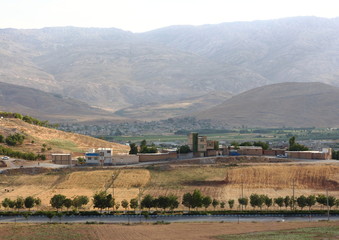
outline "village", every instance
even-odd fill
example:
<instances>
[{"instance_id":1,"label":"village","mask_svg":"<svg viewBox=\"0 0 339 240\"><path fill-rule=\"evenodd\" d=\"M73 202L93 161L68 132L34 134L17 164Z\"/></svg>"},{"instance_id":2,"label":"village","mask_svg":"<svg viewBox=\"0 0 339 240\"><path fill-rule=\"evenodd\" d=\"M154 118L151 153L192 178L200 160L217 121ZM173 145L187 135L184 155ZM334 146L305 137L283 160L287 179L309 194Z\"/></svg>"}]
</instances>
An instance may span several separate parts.
<instances>
[{"instance_id":1,"label":"village","mask_svg":"<svg viewBox=\"0 0 339 240\"><path fill-rule=\"evenodd\" d=\"M246 156L255 156L270 157L294 159L323 160L328 160L332 159L332 148L323 148L322 151L290 151L286 148L279 148L265 149L261 146L228 146L221 144L217 141L212 140L208 140L207 136L201 136L197 133L189 133L187 139L187 145L190 150L183 152L180 151L181 148L175 149L162 149L158 152L152 153L143 153L131 154L127 151L123 153L115 153L113 148L101 148L91 149L83 155L79 155L74 156L70 153L51 153L51 159L54 164L75 166L79 165L86 166L104 166L127 165L141 163L165 161L184 160L209 157Z\"/></svg>"}]
</instances>

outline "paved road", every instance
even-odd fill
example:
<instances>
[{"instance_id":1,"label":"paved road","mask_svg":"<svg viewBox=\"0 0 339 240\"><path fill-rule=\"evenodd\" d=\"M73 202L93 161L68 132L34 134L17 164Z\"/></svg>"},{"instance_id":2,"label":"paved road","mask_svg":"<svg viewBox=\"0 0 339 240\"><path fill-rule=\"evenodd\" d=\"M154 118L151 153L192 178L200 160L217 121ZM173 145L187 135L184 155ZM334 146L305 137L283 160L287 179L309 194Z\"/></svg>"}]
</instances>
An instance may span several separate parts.
<instances>
[{"instance_id":1,"label":"paved road","mask_svg":"<svg viewBox=\"0 0 339 240\"><path fill-rule=\"evenodd\" d=\"M317 215L309 217L310 216L302 216L286 217L282 215L278 216L210 216L161 216L151 217L148 219L143 218L145 217L139 215L123 216L114 216L108 215L106 216L72 216L54 217L51 222L69 222L78 223L92 222L115 223L127 223L150 222L155 222L159 221L170 222L222 222L220 221L229 222L279 222L302 222L309 221L314 222L327 220L327 216L323 216ZM51 220L44 216L32 216L27 219L23 217L6 217L0 216L0 223L17 222L21 222L40 223L49 222ZM330 216L330 221L339 221L339 215L335 216Z\"/></svg>"}]
</instances>

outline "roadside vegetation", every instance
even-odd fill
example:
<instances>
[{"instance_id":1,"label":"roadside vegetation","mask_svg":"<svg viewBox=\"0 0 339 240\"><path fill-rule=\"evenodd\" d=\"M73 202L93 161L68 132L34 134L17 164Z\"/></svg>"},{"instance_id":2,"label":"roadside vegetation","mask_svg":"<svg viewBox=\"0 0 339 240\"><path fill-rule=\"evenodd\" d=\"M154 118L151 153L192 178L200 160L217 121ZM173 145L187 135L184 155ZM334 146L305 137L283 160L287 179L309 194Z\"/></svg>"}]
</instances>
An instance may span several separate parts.
<instances>
[{"instance_id":1,"label":"roadside vegetation","mask_svg":"<svg viewBox=\"0 0 339 240\"><path fill-rule=\"evenodd\" d=\"M251 194L250 197L240 197L237 199L229 199L225 201L214 199L210 196L202 194L200 190L195 189L193 192L188 192L179 197L172 193L155 197L149 194L128 200L125 199L118 203L113 196L105 191L99 192L93 195L92 200L94 209L99 209L101 214L106 209L106 213L135 214L137 210L143 211L143 214L173 214L174 210L178 209L180 204L188 210L188 214L234 214L238 213L257 214L277 214L282 213L286 214L305 213L324 213L332 211L333 206L337 208L336 213L338 213L339 205L339 200L333 196L326 196L322 194L305 196L303 195L297 197L291 196L272 198L267 195L261 194ZM91 212L85 211L81 213L79 212L83 207L89 203L89 197L81 195L68 198L64 195L60 194L55 194L50 200L50 205L57 212L44 211L38 211L38 214L43 214L50 218L60 215L59 212L66 209L67 211L60 214L78 214L85 215L100 214L97 212ZM18 215L27 214L32 215L31 211L35 206L37 211L41 205L41 199L29 196L25 198L19 197L13 200L9 198L2 200L1 205L6 212L0 212L3 215ZM318 205L322 210L312 210L312 207ZM182 210L175 212L175 214L185 214ZM269 210L274 206L278 206L279 209ZM234 208L234 202L238 202L238 207ZM24 209L28 209L29 213L22 213ZM118 211L121 206L124 211ZM303 211L306 206L308 211ZM213 210L207 209L213 206ZM131 209L134 212L127 212ZM7 211L11 208L11 212ZM253 209L249 210L250 206Z\"/></svg>"}]
</instances>

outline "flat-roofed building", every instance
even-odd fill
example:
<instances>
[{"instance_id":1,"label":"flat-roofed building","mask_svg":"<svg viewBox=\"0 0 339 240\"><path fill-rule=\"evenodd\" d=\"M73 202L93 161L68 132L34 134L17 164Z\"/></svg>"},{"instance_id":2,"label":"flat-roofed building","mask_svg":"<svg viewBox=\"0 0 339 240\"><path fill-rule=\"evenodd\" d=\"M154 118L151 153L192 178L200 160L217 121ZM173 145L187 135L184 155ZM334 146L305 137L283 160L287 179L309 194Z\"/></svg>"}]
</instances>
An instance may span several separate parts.
<instances>
[{"instance_id":1,"label":"flat-roofed building","mask_svg":"<svg viewBox=\"0 0 339 240\"><path fill-rule=\"evenodd\" d=\"M71 165L72 163L72 156L71 154L57 153L53 153L52 155L51 153L52 163L56 164L65 165Z\"/></svg>"},{"instance_id":2,"label":"flat-roofed building","mask_svg":"<svg viewBox=\"0 0 339 240\"><path fill-rule=\"evenodd\" d=\"M287 151L285 152L288 158L305 159L310 159L327 160L332 159L332 149L330 148L323 148L322 151Z\"/></svg>"}]
</instances>

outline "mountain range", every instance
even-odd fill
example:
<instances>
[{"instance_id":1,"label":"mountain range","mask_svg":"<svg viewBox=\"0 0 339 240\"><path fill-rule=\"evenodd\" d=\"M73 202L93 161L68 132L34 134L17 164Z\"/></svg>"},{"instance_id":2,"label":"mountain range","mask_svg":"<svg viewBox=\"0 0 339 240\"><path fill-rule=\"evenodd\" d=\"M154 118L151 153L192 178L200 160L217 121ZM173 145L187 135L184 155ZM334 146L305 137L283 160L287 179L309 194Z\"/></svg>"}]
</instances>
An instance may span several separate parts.
<instances>
[{"instance_id":1,"label":"mountain range","mask_svg":"<svg viewBox=\"0 0 339 240\"><path fill-rule=\"evenodd\" d=\"M87 104L85 108L102 109L98 115L118 116L139 119L158 119L188 114L199 111L204 111L199 116L204 116L207 109L225 101L229 97L258 87L285 82L320 82L339 87L339 18L329 19L313 17L297 17L274 20L226 23L198 26L173 26L142 33L132 33L117 29L61 27L25 30L21 29L0 29L0 82L8 83L40 90L67 99L74 99ZM73 115L77 115L77 111L72 109Z\"/></svg>"}]
</instances>

